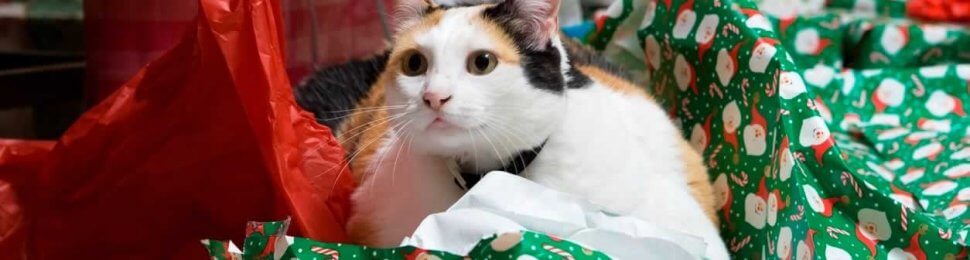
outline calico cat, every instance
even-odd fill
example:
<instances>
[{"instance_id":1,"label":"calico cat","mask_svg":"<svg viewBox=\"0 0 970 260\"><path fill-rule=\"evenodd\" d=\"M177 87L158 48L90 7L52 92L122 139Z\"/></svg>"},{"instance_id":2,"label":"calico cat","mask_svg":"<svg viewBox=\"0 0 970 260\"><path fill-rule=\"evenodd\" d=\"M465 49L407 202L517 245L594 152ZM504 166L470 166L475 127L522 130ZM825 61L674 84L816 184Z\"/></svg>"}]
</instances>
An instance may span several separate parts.
<instances>
[{"instance_id":1,"label":"calico cat","mask_svg":"<svg viewBox=\"0 0 970 260\"><path fill-rule=\"evenodd\" d=\"M392 49L376 58L322 71L296 89L298 102L316 114L319 120L333 128L348 152L350 166L361 184L353 196L354 212L347 229L356 242L374 246L396 246L429 214L444 211L484 174L497 169L513 173L554 189L581 196L615 213L632 216L701 237L707 242L709 259L728 259L727 251L717 232L713 191L700 155L684 140L661 107L642 89L628 81L622 72L579 45L559 36L557 20L559 0L507 0L501 3L440 5L427 0L402 0L395 14L398 26Z\"/></svg>"}]
</instances>

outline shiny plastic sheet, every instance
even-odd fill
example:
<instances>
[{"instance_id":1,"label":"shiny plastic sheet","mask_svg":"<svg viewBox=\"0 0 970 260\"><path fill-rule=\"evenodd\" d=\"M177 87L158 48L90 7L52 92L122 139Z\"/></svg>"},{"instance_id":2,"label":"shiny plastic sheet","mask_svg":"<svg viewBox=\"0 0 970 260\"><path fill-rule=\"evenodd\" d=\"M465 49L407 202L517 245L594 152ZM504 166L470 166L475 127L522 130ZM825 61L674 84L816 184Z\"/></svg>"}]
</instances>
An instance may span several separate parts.
<instances>
[{"instance_id":1,"label":"shiny plastic sheet","mask_svg":"<svg viewBox=\"0 0 970 260\"><path fill-rule=\"evenodd\" d=\"M143 69L130 81L104 101L83 115L49 152L36 152L24 157L2 152L15 146L0 142L0 179L10 183L17 192L14 200L1 200L3 208L20 207L28 209L12 230L26 235L0 237L0 248L25 244L26 248L10 255L25 254L37 259L144 258L200 259L208 254L197 243L202 238L243 239L236 229L251 220L270 220L292 216L295 234L324 241L340 242L346 239L342 227L348 213L348 199L354 184L343 160L343 151L328 129L315 123L312 117L295 106L284 65L278 3L273 0L200 0L200 17L176 47ZM0 221L7 228L9 218Z\"/></svg>"}]
</instances>

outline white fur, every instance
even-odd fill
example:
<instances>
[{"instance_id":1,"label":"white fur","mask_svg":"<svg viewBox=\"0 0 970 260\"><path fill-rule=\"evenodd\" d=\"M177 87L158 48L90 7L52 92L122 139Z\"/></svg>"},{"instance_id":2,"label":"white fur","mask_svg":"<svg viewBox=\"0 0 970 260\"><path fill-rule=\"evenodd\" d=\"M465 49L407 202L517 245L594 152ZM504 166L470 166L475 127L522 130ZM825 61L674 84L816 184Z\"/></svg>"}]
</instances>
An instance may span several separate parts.
<instances>
[{"instance_id":1,"label":"white fur","mask_svg":"<svg viewBox=\"0 0 970 260\"><path fill-rule=\"evenodd\" d=\"M510 156L545 142L545 146L522 176L548 187L583 197L615 213L634 216L704 238L710 259L728 259L727 251L715 227L706 216L698 202L691 195L685 179L685 168L677 140L679 133L661 107L641 97L619 93L598 82L584 88L567 90L561 94L535 88L528 81L523 69L517 65L500 63L491 74L477 76L467 73L465 63L470 52L497 48L482 29L470 26L468 20L480 10L473 8L457 8L446 12L439 26L415 36L415 41L430 62L427 74L413 77L399 75L386 88L387 105L405 107L392 110L393 131L372 162L372 174L366 177L354 195L355 212L349 224L351 228L367 225L377 229L365 234L373 246L395 246L417 226L420 220L432 213L443 211L461 195L453 177L460 167L467 172L500 168ZM432 122L438 115L419 101L423 91L449 92L453 98L442 107L443 118L452 127L435 127ZM553 46L562 50L558 37L552 36Z\"/></svg>"}]
</instances>

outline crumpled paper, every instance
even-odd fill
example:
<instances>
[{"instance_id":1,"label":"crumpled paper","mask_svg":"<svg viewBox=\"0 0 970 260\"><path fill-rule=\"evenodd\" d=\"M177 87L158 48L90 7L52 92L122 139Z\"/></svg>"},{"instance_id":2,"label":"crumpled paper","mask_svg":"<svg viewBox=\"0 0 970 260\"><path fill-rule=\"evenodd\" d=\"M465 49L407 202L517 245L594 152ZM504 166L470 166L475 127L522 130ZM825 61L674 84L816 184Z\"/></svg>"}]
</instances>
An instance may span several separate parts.
<instances>
[{"instance_id":1,"label":"crumpled paper","mask_svg":"<svg viewBox=\"0 0 970 260\"><path fill-rule=\"evenodd\" d=\"M552 190L517 176L502 172L492 172L445 212L428 216L419 226L413 234L401 243L406 246L445 251L460 255L467 255L482 238L496 234L529 230L563 238L605 253L613 258L624 259L701 259L707 244L699 237L672 230L634 218L612 214L578 197Z\"/></svg>"}]
</instances>

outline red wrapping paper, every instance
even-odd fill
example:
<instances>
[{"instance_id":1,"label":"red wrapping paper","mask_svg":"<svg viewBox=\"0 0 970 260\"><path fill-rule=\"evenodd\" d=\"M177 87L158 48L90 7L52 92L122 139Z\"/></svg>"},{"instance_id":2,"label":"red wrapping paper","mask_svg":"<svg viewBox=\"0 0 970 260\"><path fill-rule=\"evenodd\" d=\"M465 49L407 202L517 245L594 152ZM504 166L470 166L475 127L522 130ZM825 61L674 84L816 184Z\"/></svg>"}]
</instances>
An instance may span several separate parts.
<instances>
[{"instance_id":1,"label":"red wrapping paper","mask_svg":"<svg viewBox=\"0 0 970 260\"><path fill-rule=\"evenodd\" d=\"M315 123L312 116L295 105L285 67L279 5L277 0L200 0L200 17L176 47L145 67L121 88L81 117L48 153L43 149L26 156L13 156L0 152L0 179L12 183L18 203L3 203L2 207L22 205L24 218L13 225L12 232L23 232L23 242L14 237L0 237L0 249L26 243L25 253L35 259L134 259L155 258L200 259L208 255L198 243L201 238L243 239L237 228L252 220L272 220L292 216L296 235L327 241L341 242L347 240L342 228L349 211L349 196L354 184L343 160L343 151L328 129ZM26 170L5 170L12 165ZM0 147L14 147L1 142Z\"/></svg>"},{"instance_id":2,"label":"red wrapping paper","mask_svg":"<svg viewBox=\"0 0 970 260\"><path fill-rule=\"evenodd\" d=\"M906 2L907 6L907 14L910 16L930 21L947 22L955 22L970 23L970 0L910 0Z\"/></svg>"}]
</instances>

